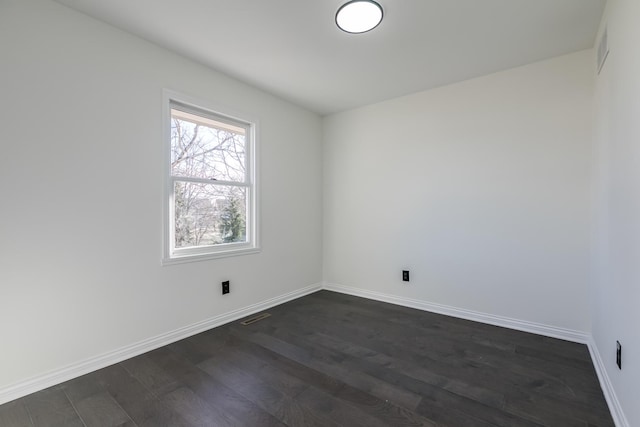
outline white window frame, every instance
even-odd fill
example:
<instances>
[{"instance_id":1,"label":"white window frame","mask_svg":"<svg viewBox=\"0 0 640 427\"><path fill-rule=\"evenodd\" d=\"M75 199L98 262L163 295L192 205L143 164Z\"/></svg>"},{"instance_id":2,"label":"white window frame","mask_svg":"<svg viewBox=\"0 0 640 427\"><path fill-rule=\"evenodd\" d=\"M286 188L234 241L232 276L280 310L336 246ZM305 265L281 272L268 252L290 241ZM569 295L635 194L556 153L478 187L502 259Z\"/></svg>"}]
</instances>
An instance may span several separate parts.
<instances>
[{"instance_id":1,"label":"white window frame","mask_svg":"<svg viewBox=\"0 0 640 427\"><path fill-rule=\"evenodd\" d=\"M259 221L257 173L257 149L258 121L243 114L235 113L209 102L166 89L163 92L163 160L164 164L163 217L163 248L162 265L167 265L256 253L260 251L259 240ZM174 180L189 181L189 179L173 178L171 168L171 109L176 104L190 112L218 120L225 119L235 125L241 123L246 130L246 179L244 183L228 183L232 185L245 186L249 191L246 226L246 242L226 243L216 245L181 248L175 248L174 191Z\"/></svg>"}]
</instances>

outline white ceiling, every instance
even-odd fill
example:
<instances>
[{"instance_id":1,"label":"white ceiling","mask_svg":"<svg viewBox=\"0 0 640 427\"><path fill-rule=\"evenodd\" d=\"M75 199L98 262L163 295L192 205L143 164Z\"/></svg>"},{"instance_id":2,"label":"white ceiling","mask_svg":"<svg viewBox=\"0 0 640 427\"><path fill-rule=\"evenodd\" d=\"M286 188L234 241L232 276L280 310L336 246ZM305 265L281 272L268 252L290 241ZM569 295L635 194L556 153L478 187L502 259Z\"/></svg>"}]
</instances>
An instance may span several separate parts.
<instances>
[{"instance_id":1,"label":"white ceiling","mask_svg":"<svg viewBox=\"0 0 640 427\"><path fill-rule=\"evenodd\" d=\"M333 20L337 9L345 0L70 0L55 0L61 3L156 43L225 73L324 115L463 80L592 47L606 0L379 0L385 12L384 21L372 32L356 35L340 32Z\"/></svg>"}]
</instances>

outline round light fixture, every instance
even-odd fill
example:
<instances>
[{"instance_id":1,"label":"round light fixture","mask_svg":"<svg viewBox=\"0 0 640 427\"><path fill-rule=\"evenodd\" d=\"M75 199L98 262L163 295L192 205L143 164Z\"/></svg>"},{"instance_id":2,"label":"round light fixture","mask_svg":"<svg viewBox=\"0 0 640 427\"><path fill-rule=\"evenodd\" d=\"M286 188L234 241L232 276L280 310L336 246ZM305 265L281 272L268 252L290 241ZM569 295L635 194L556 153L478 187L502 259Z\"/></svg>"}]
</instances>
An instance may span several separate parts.
<instances>
[{"instance_id":1,"label":"round light fixture","mask_svg":"<svg viewBox=\"0 0 640 427\"><path fill-rule=\"evenodd\" d=\"M372 0L351 0L341 6L338 10L335 18L337 26L342 30L346 32L355 34L362 33L372 30L379 25L383 17L383 11L381 6L376 2Z\"/></svg>"}]
</instances>

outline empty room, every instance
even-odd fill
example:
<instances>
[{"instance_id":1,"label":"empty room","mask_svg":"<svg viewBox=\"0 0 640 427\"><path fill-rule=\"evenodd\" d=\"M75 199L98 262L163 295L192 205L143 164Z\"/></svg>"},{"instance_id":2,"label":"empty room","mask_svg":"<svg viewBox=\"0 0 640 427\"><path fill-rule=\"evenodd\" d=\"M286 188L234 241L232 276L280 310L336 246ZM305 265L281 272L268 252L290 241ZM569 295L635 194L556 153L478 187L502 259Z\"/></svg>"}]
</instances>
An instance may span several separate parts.
<instances>
[{"instance_id":1,"label":"empty room","mask_svg":"<svg viewBox=\"0 0 640 427\"><path fill-rule=\"evenodd\" d=\"M632 0L113 0L0 0L0 195L0 426L315 426L640 427L640 48L640 1Z\"/></svg>"}]
</instances>

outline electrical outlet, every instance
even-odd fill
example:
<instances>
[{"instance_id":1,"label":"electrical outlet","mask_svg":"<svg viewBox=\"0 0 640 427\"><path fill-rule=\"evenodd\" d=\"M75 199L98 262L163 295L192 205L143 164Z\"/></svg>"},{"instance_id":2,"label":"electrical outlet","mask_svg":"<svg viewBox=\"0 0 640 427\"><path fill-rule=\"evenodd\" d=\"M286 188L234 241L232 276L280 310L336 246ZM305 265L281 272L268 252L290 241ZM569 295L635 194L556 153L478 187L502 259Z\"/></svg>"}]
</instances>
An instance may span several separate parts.
<instances>
[{"instance_id":1,"label":"electrical outlet","mask_svg":"<svg viewBox=\"0 0 640 427\"><path fill-rule=\"evenodd\" d=\"M621 370L621 352L622 350L621 345L619 341L616 341L616 363L619 369Z\"/></svg>"},{"instance_id":2,"label":"electrical outlet","mask_svg":"<svg viewBox=\"0 0 640 427\"><path fill-rule=\"evenodd\" d=\"M408 282L409 282L409 271L407 270L403 270L402 273L402 280Z\"/></svg>"},{"instance_id":3,"label":"electrical outlet","mask_svg":"<svg viewBox=\"0 0 640 427\"><path fill-rule=\"evenodd\" d=\"M230 282L228 281L223 281L222 284L222 294L228 294L230 291Z\"/></svg>"}]
</instances>

